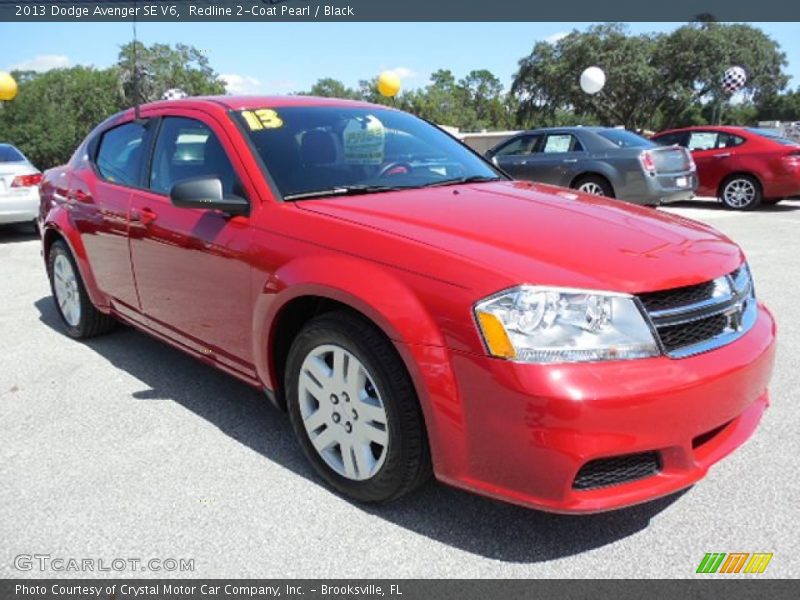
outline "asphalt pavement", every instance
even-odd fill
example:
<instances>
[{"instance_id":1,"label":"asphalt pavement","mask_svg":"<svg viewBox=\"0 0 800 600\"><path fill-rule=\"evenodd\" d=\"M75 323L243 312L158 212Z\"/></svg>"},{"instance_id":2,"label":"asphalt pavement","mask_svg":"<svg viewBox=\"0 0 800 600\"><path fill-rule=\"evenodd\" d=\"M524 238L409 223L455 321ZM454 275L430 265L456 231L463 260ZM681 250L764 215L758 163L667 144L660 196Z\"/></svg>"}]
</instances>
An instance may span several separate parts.
<instances>
[{"instance_id":1,"label":"asphalt pavement","mask_svg":"<svg viewBox=\"0 0 800 600\"><path fill-rule=\"evenodd\" d=\"M731 213L710 202L694 201L664 209L712 224L741 244L750 261L759 297L771 307L779 323L779 348L770 408L752 440L713 468L706 479L680 494L633 508L592 516L557 516L508 505L432 483L414 495L386 507L369 508L346 501L325 487L302 457L287 420L255 390L129 327L87 342L76 342L62 335L34 234L15 228L0 228L0 456L0 577L71 577L126 576L386 578L405 577L520 577L692 577L705 552L772 552L774 556L763 577L795 577L800 571L798 523L800 433L800 300L800 199L750 213ZM49 561L90 558L109 567L115 559L144 561L117 571L58 571ZM193 571L165 571L149 560L193 560ZM17 556L49 555L27 562Z\"/></svg>"}]
</instances>

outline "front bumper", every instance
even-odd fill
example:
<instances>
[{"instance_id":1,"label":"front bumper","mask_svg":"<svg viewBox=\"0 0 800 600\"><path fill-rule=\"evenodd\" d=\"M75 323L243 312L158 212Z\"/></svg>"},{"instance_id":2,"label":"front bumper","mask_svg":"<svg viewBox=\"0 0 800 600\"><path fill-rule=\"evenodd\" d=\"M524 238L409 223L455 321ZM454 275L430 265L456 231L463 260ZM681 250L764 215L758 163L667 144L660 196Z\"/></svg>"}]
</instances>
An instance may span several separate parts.
<instances>
[{"instance_id":1,"label":"front bumper","mask_svg":"<svg viewBox=\"0 0 800 600\"><path fill-rule=\"evenodd\" d=\"M38 215L39 203L39 195L37 186L36 187L23 188L7 190L0 193L0 224L24 223L33 221Z\"/></svg>"},{"instance_id":2,"label":"front bumper","mask_svg":"<svg viewBox=\"0 0 800 600\"><path fill-rule=\"evenodd\" d=\"M768 403L767 386L774 364L775 322L767 309L760 305L758 319L751 330L733 343L704 354L678 360L665 357L639 360L557 365L528 365L464 354L450 356L462 410L461 439L435 440L434 448L463 448L463 456L454 460L435 460L437 477L450 484L510 502L555 512L574 513L606 511L658 498L687 487L704 477L709 467L742 444L755 429ZM572 486L581 467L591 460L652 451L659 453L661 472L638 480L590 490L578 490Z\"/></svg>"}]
</instances>

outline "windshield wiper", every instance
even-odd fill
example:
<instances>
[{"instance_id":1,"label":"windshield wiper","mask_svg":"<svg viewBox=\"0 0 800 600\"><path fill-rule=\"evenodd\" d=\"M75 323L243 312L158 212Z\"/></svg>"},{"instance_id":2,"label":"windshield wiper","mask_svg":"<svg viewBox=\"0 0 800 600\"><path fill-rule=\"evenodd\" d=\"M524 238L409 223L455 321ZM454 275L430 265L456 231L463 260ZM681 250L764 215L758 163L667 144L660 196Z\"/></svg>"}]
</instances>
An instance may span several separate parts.
<instances>
[{"instance_id":1,"label":"windshield wiper","mask_svg":"<svg viewBox=\"0 0 800 600\"><path fill-rule=\"evenodd\" d=\"M369 185L354 185L350 186L343 186L322 190L317 190L284 195L283 199L287 201L314 198L334 196L359 195L407 189L407 186L391 186Z\"/></svg>"},{"instance_id":2,"label":"windshield wiper","mask_svg":"<svg viewBox=\"0 0 800 600\"><path fill-rule=\"evenodd\" d=\"M422 187L436 187L472 183L498 181L503 179L502 177L492 176L474 175L436 181L423 185Z\"/></svg>"}]
</instances>

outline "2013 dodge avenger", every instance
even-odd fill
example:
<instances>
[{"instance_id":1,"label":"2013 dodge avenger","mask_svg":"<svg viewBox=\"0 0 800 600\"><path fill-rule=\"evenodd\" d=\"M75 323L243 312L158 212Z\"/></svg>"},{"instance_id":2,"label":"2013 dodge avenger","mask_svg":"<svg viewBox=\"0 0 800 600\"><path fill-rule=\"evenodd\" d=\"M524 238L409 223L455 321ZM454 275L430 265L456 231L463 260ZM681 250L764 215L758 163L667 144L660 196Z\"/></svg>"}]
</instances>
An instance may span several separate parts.
<instances>
[{"instance_id":1,"label":"2013 dodge avenger","mask_svg":"<svg viewBox=\"0 0 800 600\"><path fill-rule=\"evenodd\" d=\"M302 449L321 476L338 491L360 501L385 502L411 491L433 474L443 482L514 503L557 512L602 511L649 500L689 486L754 432L767 405L776 329L771 313L756 300L751 273L740 248L708 225L558 187L515 181L436 127L401 111L363 103L303 97L220 97L158 102L112 116L89 135L67 165L48 171L42 184L40 218L44 255L55 301L68 336L84 338L110 331L117 320L135 326L260 389L287 412Z\"/></svg>"}]
</instances>

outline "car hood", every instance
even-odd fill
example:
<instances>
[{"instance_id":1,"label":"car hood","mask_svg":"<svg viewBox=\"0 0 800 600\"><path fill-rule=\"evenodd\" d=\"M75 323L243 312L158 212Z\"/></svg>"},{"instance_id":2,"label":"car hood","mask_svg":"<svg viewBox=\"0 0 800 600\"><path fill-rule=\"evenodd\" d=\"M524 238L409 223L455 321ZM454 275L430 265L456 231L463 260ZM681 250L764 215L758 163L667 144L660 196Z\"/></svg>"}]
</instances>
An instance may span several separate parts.
<instances>
[{"instance_id":1,"label":"car hood","mask_svg":"<svg viewBox=\"0 0 800 600\"><path fill-rule=\"evenodd\" d=\"M744 257L737 245L709 226L654 209L576 193L571 190L526 182L505 181L303 201L296 204L299 208L382 231L441 250L440 260L452 255L506 275L510 282L585 287L635 293L694 284L726 274L740 265ZM406 265L402 251L396 251L391 260L398 266L435 274L440 271L433 257L427 265Z\"/></svg>"}]
</instances>

